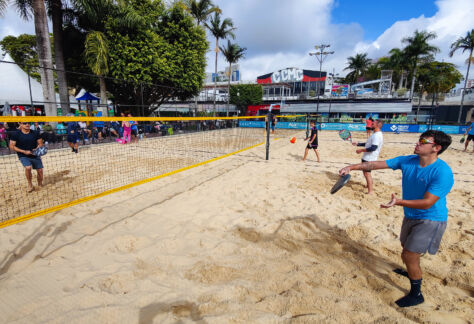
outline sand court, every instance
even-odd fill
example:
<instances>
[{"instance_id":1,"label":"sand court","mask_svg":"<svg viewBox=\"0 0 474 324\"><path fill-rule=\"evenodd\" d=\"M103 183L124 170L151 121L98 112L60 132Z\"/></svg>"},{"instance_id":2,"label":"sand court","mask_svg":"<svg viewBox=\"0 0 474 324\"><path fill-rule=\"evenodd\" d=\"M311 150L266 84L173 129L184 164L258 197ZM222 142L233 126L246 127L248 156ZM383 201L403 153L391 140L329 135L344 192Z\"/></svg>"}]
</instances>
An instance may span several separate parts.
<instances>
[{"instance_id":1,"label":"sand court","mask_svg":"<svg viewBox=\"0 0 474 324\"><path fill-rule=\"evenodd\" d=\"M474 154L462 152L459 136L454 136L452 146L440 156L454 169L455 185L447 198L449 211L448 227L437 255L427 255L422 258L424 304L410 309L400 309L393 302L409 291L409 280L392 272L393 268L401 266L399 236L403 213L402 208L380 209L379 205L390 200L391 193L401 194L401 173L389 170L373 171L375 196L365 196L363 173L352 172L351 181L334 196L329 193L341 167L361 161L353 146L339 139L337 132L321 132L319 138L321 163L317 163L313 152L309 153L307 161L301 162L305 147L304 132L276 131L271 143L270 160L265 162L263 145L217 161L2 229L0 239L0 322L23 323L251 323L309 323L326 322L349 323L469 323L474 317L474 264L473 257L474 229L473 212ZM412 153L418 134L384 134L385 143L381 153L381 159ZM231 144L218 141L213 152L220 153ZM365 133L354 133L355 140L365 140ZM136 150L140 152L149 150L143 141ZM194 149L205 151L206 145L196 144ZM297 137L295 145L288 142L293 135ZM140 160L145 166L157 162Z\"/></svg>"}]
</instances>

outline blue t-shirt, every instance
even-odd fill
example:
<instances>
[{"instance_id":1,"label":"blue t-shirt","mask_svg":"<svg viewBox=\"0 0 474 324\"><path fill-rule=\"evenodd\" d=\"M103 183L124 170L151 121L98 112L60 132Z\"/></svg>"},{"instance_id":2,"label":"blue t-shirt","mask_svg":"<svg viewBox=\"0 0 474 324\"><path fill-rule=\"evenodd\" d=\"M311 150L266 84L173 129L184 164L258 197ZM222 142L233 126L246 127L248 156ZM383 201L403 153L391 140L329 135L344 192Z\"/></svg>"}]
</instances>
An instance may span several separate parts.
<instances>
[{"instance_id":1,"label":"blue t-shirt","mask_svg":"<svg viewBox=\"0 0 474 324\"><path fill-rule=\"evenodd\" d=\"M474 135L474 123L471 123L470 128L471 128L469 132L467 133L470 135Z\"/></svg>"},{"instance_id":2,"label":"blue t-shirt","mask_svg":"<svg viewBox=\"0 0 474 324\"><path fill-rule=\"evenodd\" d=\"M416 155L411 155L407 156L400 156L386 161L388 167L394 170L401 169L402 173L402 178L403 200L414 200L423 199L426 191L438 197L438 201L428 209L415 209L404 207L405 217L411 219L426 219L434 221L447 221L448 211L446 204L446 197L450 191L454 183L453 174L451 169L448 164L439 158L433 163L425 167L419 166L419 157Z\"/></svg>"},{"instance_id":3,"label":"blue t-shirt","mask_svg":"<svg viewBox=\"0 0 474 324\"><path fill-rule=\"evenodd\" d=\"M138 129L137 125L135 121L130 121L130 125L132 130L136 130Z\"/></svg>"}]
</instances>

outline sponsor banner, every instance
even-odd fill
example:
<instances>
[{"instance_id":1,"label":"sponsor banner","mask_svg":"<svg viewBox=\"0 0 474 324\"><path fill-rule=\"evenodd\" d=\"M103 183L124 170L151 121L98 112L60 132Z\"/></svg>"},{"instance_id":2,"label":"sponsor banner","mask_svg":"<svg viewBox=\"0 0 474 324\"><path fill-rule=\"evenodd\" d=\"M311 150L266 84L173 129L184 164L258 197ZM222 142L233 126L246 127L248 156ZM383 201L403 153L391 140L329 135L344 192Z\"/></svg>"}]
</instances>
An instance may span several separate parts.
<instances>
[{"instance_id":1,"label":"sponsor banner","mask_svg":"<svg viewBox=\"0 0 474 324\"><path fill-rule=\"evenodd\" d=\"M388 132L403 133L401 132L408 133L415 133L419 132L419 125L409 124L384 124L382 127L382 132Z\"/></svg>"},{"instance_id":2,"label":"sponsor banner","mask_svg":"<svg viewBox=\"0 0 474 324\"><path fill-rule=\"evenodd\" d=\"M432 125L431 129L434 130L442 131L448 134L459 134L461 133L462 125L461 127L457 126L443 125ZM419 125L419 128L418 132L422 133L429 129L429 126L427 125Z\"/></svg>"},{"instance_id":3,"label":"sponsor banner","mask_svg":"<svg viewBox=\"0 0 474 324\"><path fill-rule=\"evenodd\" d=\"M348 85L333 85L331 91L331 95L334 97L347 97L348 93Z\"/></svg>"},{"instance_id":4,"label":"sponsor banner","mask_svg":"<svg viewBox=\"0 0 474 324\"><path fill-rule=\"evenodd\" d=\"M428 130L428 125L402 124L384 124L382 128L382 132L403 133L422 133ZM318 123L318 129L325 130L339 130L346 129L350 131L366 131L364 123ZM462 134L467 130L468 126L433 125L431 129L442 131L448 134ZM276 128L285 129L298 129L302 130L307 128L306 122L277 122ZM263 121L255 121L239 120L239 127L264 128L265 122Z\"/></svg>"},{"instance_id":5,"label":"sponsor banner","mask_svg":"<svg viewBox=\"0 0 474 324\"><path fill-rule=\"evenodd\" d=\"M347 129L350 131L365 131L365 124L359 123L321 123L321 129L324 130L338 130Z\"/></svg>"},{"instance_id":6,"label":"sponsor banner","mask_svg":"<svg viewBox=\"0 0 474 324\"><path fill-rule=\"evenodd\" d=\"M470 126L460 126L459 129L459 134L464 134L467 130L469 127Z\"/></svg>"},{"instance_id":7,"label":"sponsor banner","mask_svg":"<svg viewBox=\"0 0 474 324\"><path fill-rule=\"evenodd\" d=\"M260 128L264 128L264 121L255 121L239 120L239 127L243 127Z\"/></svg>"}]
</instances>

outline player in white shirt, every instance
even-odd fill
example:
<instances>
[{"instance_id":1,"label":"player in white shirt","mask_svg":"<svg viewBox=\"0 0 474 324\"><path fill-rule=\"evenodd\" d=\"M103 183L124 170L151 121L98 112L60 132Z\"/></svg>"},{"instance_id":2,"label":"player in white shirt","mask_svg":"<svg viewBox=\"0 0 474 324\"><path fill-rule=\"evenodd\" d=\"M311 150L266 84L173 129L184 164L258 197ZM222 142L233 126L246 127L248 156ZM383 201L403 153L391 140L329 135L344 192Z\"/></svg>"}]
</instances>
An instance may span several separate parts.
<instances>
[{"instance_id":1,"label":"player in white shirt","mask_svg":"<svg viewBox=\"0 0 474 324\"><path fill-rule=\"evenodd\" d=\"M373 122L374 133L371 135L366 143L361 143L353 142L352 144L355 146L363 146L363 149L357 149L356 152L358 154L363 152L362 162L368 162L377 160L383 145L383 135L381 129L383 125L383 121L378 119ZM363 171L364 176L367 182L368 194L373 194L373 181L371 175L371 171Z\"/></svg>"}]
</instances>

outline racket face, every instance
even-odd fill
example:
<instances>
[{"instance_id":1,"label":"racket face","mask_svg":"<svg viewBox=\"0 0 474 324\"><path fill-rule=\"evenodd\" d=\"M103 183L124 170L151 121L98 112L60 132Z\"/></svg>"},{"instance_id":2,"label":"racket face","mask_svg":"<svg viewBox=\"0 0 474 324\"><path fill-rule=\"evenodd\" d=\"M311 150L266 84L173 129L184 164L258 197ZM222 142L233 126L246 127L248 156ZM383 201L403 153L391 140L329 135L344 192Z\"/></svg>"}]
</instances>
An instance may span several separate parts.
<instances>
[{"instance_id":1,"label":"racket face","mask_svg":"<svg viewBox=\"0 0 474 324\"><path fill-rule=\"evenodd\" d=\"M465 137L462 137L460 141L460 143L464 143L465 141Z\"/></svg>"},{"instance_id":2,"label":"racket face","mask_svg":"<svg viewBox=\"0 0 474 324\"><path fill-rule=\"evenodd\" d=\"M330 192L332 194L336 193L338 191L349 181L351 177L350 174L344 174L346 175L341 176L334 186L332 188Z\"/></svg>"},{"instance_id":3,"label":"racket face","mask_svg":"<svg viewBox=\"0 0 474 324\"><path fill-rule=\"evenodd\" d=\"M339 133L340 138L346 141L351 139L351 135L350 131L346 130L348 129L342 129L344 130L340 130Z\"/></svg>"}]
</instances>

